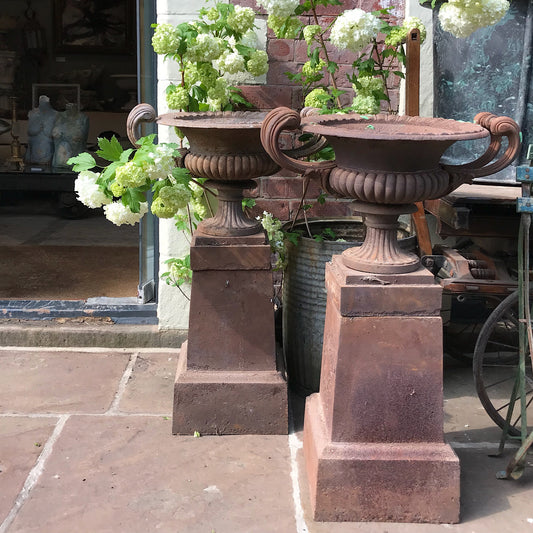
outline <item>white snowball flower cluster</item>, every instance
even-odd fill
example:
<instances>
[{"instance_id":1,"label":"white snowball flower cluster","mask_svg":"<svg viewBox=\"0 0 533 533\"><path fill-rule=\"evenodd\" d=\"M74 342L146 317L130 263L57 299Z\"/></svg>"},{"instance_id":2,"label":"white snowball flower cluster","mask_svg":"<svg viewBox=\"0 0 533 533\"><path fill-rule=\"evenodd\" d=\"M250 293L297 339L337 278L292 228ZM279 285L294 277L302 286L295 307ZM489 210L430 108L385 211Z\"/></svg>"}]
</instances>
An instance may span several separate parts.
<instances>
[{"instance_id":1,"label":"white snowball flower cluster","mask_svg":"<svg viewBox=\"0 0 533 533\"><path fill-rule=\"evenodd\" d=\"M287 17L294 13L294 11L299 4L299 0L258 0L257 3L263 6L268 14L272 15L275 17Z\"/></svg>"},{"instance_id":2,"label":"white snowball flower cluster","mask_svg":"<svg viewBox=\"0 0 533 533\"><path fill-rule=\"evenodd\" d=\"M355 53L362 51L377 36L382 23L379 18L361 9L357 8L355 9L346 11L338 17L332 27L330 37L331 42L338 48L342 50L346 49Z\"/></svg>"},{"instance_id":3,"label":"white snowball flower cluster","mask_svg":"<svg viewBox=\"0 0 533 533\"><path fill-rule=\"evenodd\" d=\"M201 33L196 37L195 41L187 50L187 59L192 62L207 62L218 59L222 52L223 46L222 40L207 33Z\"/></svg>"},{"instance_id":4,"label":"white snowball flower cluster","mask_svg":"<svg viewBox=\"0 0 533 533\"><path fill-rule=\"evenodd\" d=\"M86 170L79 173L74 185L78 200L89 208L98 208L111 202L111 199L102 191L96 181L101 174Z\"/></svg>"},{"instance_id":5,"label":"white snowball flower cluster","mask_svg":"<svg viewBox=\"0 0 533 533\"><path fill-rule=\"evenodd\" d=\"M225 51L216 62L217 66L222 72L230 74L235 74L245 70L245 60L243 56L236 52Z\"/></svg>"},{"instance_id":6,"label":"white snowball flower cluster","mask_svg":"<svg viewBox=\"0 0 533 533\"><path fill-rule=\"evenodd\" d=\"M150 153L150 157L153 157L153 162L145 167L144 170L148 175L150 180L154 181L166 179L172 172L172 171L176 166L176 162L173 156L173 150L170 146L163 144L156 145L155 152Z\"/></svg>"},{"instance_id":7,"label":"white snowball flower cluster","mask_svg":"<svg viewBox=\"0 0 533 533\"><path fill-rule=\"evenodd\" d=\"M286 259L284 239L284 235L281 222L279 219L273 217L271 213L264 211L262 217L257 217L265 231L267 235L272 252L278 256L274 265L274 269L277 270L284 268L286 265Z\"/></svg>"},{"instance_id":8,"label":"white snowball flower cluster","mask_svg":"<svg viewBox=\"0 0 533 533\"><path fill-rule=\"evenodd\" d=\"M467 37L480 28L497 23L506 13L510 5L508 0L451 0L443 4L438 15L442 29L459 38L463 38Z\"/></svg>"},{"instance_id":9,"label":"white snowball flower cluster","mask_svg":"<svg viewBox=\"0 0 533 533\"><path fill-rule=\"evenodd\" d=\"M255 13L251 8L247 7L243 7L239 5L235 5L234 11L228 15L228 24L237 32L243 34L252 29L254 23L255 17Z\"/></svg>"},{"instance_id":10,"label":"white snowball flower cluster","mask_svg":"<svg viewBox=\"0 0 533 533\"><path fill-rule=\"evenodd\" d=\"M170 54L175 53L179 46L180 42L180 36L175 27L170 24L158 24L154 33L152 40L152 45L156 54Z\"/></svg>"},{"instance_id":11,"label":"white snowball flower cluster","mask_svg":"<svg viewBox=\"0 0 533 533\"><path fill-rule=\"evenodd\" d=\"M224 107L229 101L230 95L230 91L228 83L224 78L218 78L215 83L212 87L208 89L207 96L207 102L209 106L211 111L216 111L224 108Z\"/></svg>"},{"instance_id":12,"label":"white snowball flower cluster","mask_svg":"<svg viewBox=\"0 0 533 533\"><path fill-rule=\"evenodd\" d=\"M148 212L148 206L147 202L142 202L140 205L140 209L139 213L135 213L127 206L123 205L121 201L115 201L104 206L104 212L107 219L114 224L118 226L123 224L134 225L139 222L142 217Z\"/></svg>"},{"instance_id":13,"label":"white snowball flower cluster","mask_svg":"<svg viewBox=\"0 0 533 533\"><path fill-rule=\"evenodd\" d=\"M134 187L132 188L143 186L146 182L148 177L145 172L145 170L133 162L131 161L122 166L119 166L116 170L115 179L118 184L125 188Z\"/></svg>"}]
</instances>

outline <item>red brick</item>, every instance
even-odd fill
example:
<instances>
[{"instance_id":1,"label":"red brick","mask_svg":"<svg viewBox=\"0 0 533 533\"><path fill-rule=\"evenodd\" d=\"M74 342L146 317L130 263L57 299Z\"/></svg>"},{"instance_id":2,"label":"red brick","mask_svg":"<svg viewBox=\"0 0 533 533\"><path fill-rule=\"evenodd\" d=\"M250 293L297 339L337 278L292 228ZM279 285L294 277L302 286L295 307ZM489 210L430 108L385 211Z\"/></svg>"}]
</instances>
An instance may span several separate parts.
<instances>
[{"instance_id":1,"label":"red brick","mask_svg":"<svg viewBox=\"0 0 533 533\"><path fill-rule=\"evenodd\" d=\"M335 15L340 14L346 10L353 9L356 2L347 0L342 3L343 4L338 6L334 5L324 6L320 5L316 7L316 11L317 15Z\"/></svg>"},{"instance_id":2,"label":"red brick","mask_svg":"<svg viewBox=\"0 0 533 533\"><path fill-rule=\"evenodd\" d=\"M287 221L290 219L289 214L289 202L284 200L264 199L258 199L254 208L252 208L252 216L261 216L265 210L270 213L275 217L283 221Z\"/></svg>"},{"instance_id":3,"label":"red brick","mask_svg":"<svg viewBox=\"0 0 533 533\"><path fill-rule=\"evenodd\" d=\"M252 86L241 86L240 88L244 97L256 108L265 110L269 109L273 109L280 106L285 106L290 107L292 103L292 95L291 88L288 86L279 85L279 86L254 85Z\"/></svg>"},{"instance_id":4,"label":"red brick","mask_svg":"<svg viewBox=\"0 0 533 533\"><path fill-rule=\"evenodd\" d=\"M294 61L300 63L305 63L308 59L307 51L308 47L307 43L303 40L296 40L294 43Z\"/></svg>"},{"instance_id":5,"label":"red brick","mask_svg":"<svg viewBox=\"0 0 533 533\"><path fill-rule=\"evenodd\" d=\"M247 189L243 191L243 196L249 198L256 198L260 196L260 184L258 179L254 180L257 184L257 186L252 189Z\"/></svg>"},{"instance_id":6,"label":"red brick","mask_svg":"<svg viewBox=\"0 0 533 533\"><path fill-rule=\"evenodd\" d=\"M299 198L302 193L302 178L298 177L270 177L261 179L261 197L267 199L272 199L276 198L281 199Z\"/></svg>"},{"instance_id":7,"label":"red brick","mask_svg":"<svg viewBox=\"0 0 533 533\"><path fill-rule=\"evenodd\" d=\"M293 61L294 55L294 45L295 41L291 39L272 39L268 41L267 50L269 57L270 61Z\"/></svg>"},{"instance_id":8,"label":"red brick","mask_svg":"<svg viewBox=\"0 0 533 533\"><path fill-rule=\"evenodd\" d=\"M271 176L274 177L296 177L300 176L300 174L292 172L288 170L282 168L276 173Z\"/></svg>"},{"instance_id":9,"label":"red brick","mask_svg":"<svg viewBox=\"0 0 533 533\"><path fill-rule=\"evenodd\" d=\"M346 200L329 200L322 204L317 203L319 202L309 201L305 202L312 205L312 207L306 211L307 217L325 217L348 216L352 214L353 210L351 206L351 202ZM294 216L299 204L299 201L289 201L289 211L292 218ZM298 218L302 217L301 212Z\"/></svg>"},{"instance_id":10,"label":"red brick","mask_svg":"<svg viewBox=\"0 0 533 533\"><path fill-rule=\"evenodd\" d=\"M295 85L295 83L289 80L285 73L288 72L295 73L299 71L298 66L293 62L283 62L274 62L270 63L269 68L267 75L267 83L271 85Z\"/></svg>"},{"instance_id":11,"label":"red brick","mask_svg":"<svg viewBox=\"0 0 533 533\"><path fill-rule=\"evenodd\" d=\"M292 87L292 98L291 105L292 109L296 109L299 110L303 108L304 106L304 100L303 96L302 89L301 87Z\"/></svg>"}]
</instances>

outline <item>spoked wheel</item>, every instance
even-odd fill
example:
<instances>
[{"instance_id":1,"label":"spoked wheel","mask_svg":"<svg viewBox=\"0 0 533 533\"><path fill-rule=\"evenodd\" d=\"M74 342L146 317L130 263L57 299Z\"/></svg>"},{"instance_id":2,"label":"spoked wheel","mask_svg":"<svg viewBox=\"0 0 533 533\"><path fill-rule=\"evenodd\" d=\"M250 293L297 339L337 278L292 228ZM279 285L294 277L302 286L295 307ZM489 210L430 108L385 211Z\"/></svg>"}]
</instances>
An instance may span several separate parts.
<instances>
[{"instance_id":1,"label":"spoked wheel","mask_svg":"<svg viewBox=\"0 0 533 533\"><path fill-rule=\"evenodd\" d=\"M518 313L518 290L505 298L494 310L485 323L479 334L474 351L473 366L474 380L478 396L486 412L497 425L503 429L511 399L513 388L518 375L519 350ZM527 421L533 422L533 378L530 354L526 353L526 362ZM520 397L515 400L512 419L510 423L509 434L516 436L520 435L521 414Z\"/></svg>"}]
</instances>

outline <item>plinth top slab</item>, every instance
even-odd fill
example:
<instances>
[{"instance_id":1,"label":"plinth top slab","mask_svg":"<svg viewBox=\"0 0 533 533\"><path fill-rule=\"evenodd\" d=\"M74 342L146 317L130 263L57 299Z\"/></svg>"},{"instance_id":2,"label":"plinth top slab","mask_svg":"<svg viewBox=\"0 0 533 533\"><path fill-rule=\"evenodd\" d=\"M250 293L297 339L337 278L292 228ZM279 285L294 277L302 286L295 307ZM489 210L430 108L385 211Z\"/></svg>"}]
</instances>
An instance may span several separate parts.
<instances>
[{"instance_id":1,"label":"plinth top slab","mask_svg":"<svg viewBox=\"0 0 533 533\"><path fill-rule=\"evenodd\" d=\"M349 138L380 140L392 140L435 141L441 140L446 142L464 140L478 139L490 136L488 130L474 123L456 121L451 119L389 115L382 114L374 115L362 115L352 113L343 115L311 115L301 120L304 131L322 135Z\"/></svg>"}]
</instances>

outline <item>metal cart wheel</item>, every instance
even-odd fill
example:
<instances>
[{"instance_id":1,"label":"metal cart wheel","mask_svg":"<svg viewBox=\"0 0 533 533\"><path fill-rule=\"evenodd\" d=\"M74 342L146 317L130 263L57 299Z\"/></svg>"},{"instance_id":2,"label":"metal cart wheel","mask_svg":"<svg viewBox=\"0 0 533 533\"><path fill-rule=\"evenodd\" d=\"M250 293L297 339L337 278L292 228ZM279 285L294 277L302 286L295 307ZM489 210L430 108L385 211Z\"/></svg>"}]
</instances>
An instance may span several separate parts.
<instances>
[{"instance_id":1,"label":"metal cart wheel","mask_svg":"<svg viewBox=\"0 0 533 533\"><path fill-rule=\"evenodd\" d=\"M479 398L488 415L499 427L504 428L508 409L511 400L513 388L518 374L518 345L519 341L518 324L518 290L505 298L493 311L481 329L474 351L473 362L474 381ZM531 359L528 354L526 361L527 419L533 421L533 376L531 364ZM509 429L509 435L520 436L520 398L517 396Z\"/></svg>"}]
</instances>

